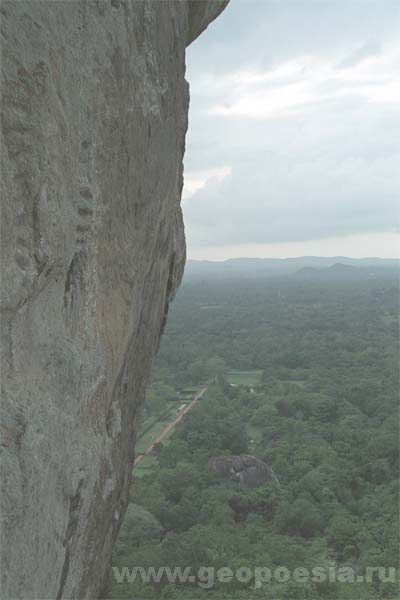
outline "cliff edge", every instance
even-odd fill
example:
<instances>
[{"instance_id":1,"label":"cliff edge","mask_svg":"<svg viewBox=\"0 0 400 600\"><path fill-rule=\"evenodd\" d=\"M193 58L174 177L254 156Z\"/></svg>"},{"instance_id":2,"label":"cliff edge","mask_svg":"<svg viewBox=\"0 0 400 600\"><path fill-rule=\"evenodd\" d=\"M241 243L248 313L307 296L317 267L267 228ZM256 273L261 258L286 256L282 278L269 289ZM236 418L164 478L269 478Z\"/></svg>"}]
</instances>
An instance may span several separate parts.
<instances>
[{"instance_id":1,"label":"cliff edge","mask_svg":"<svg viewBox=\"0 0 400 600\"><path fill-rule=\"evenodd\" d=\"M227 1L187 0L150 1L142 0L16 1L1 2L2 129L1 280L2 415L1 422L1 514L3 523L1 545L2 598L56 598L93 599L101 596L108 570L112 545L125 511L134 455L135 433L151 363L158 346L170 302L183 274L185 247L181 210L182 170L189 97L185 74L185 45L195 39L224 8Z\"/></svg>"}]
</instances>

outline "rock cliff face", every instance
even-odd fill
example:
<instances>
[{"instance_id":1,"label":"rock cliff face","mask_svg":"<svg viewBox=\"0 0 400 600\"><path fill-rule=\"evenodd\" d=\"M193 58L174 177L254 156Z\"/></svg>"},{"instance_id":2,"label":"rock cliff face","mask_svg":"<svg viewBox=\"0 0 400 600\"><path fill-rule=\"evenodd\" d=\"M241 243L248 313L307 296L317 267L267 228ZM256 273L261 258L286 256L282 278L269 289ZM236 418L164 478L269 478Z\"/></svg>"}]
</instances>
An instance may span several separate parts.
<instances>
[{"instance_id":1,"label":"rock cliff face","mask_svg":"<svg viewBox=\"0 0 400 600\"><path fill-rule=\"evenodd\" d=\"M158 346L170 301L180 281L185 261L185 245L181 210L182 168L188 107L188 86L185 80L185 47L224 9L226 1L146 0L14 0L1 2L2 49L2 219L1 223L2 293L2 465L1 514L3 521L1 548L2 598L96 598L102 594L113 541L125 510L134 454L135 432L151 363Z\"/></svg>"}]
</instances>

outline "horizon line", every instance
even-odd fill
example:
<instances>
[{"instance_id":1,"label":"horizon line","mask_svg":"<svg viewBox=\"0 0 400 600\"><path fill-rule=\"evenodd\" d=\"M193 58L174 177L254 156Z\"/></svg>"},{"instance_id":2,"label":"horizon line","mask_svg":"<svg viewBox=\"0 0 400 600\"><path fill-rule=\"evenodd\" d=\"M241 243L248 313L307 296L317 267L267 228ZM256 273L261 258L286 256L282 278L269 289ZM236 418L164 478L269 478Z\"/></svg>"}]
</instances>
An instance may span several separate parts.
<instances>
[{"instance_id":1,"label":"horizon line","mask_svg":"<svg viewBox=\"0 0 400 600\"><path fill-rule=\"evenodd\" d=\"M396 261L400 260L400 256L396 257L369 256L359 257L355 257L343 255L322 256L320 255L297 255L299 256L276 257L262 257L240 256L223 259L197 259L188 257L186 262L204 262L221 263L239 260L252 260L257 261L272 260L277 261L307 259L320 259L325 260L342 259L359 261L366 260L373 260Z\"/></svg>"}]
</instances>

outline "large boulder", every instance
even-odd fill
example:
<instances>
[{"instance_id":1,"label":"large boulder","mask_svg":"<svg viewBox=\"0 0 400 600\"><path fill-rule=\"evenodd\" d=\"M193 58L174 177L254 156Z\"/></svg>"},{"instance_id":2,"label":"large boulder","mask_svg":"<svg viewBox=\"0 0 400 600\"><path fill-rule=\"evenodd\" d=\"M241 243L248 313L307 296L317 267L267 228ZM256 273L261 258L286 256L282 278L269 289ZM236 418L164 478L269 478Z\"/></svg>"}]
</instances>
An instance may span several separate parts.
<instances>
[{"instance_id":1,"label":"large boulder","mask_svg":"<svg viewBox=\"0 0 400 600\"><path fill-rule=\"evenodd\" d=\"M272 469L267 464L253 456L249 455L238 455L236 456L222 456L214 457L209 460L209 468L222 478L232 481L235 481L246 486L252 487L262 485L267 482L272 481L277 481L277 478Z\"/></svg>"}]
</instances>

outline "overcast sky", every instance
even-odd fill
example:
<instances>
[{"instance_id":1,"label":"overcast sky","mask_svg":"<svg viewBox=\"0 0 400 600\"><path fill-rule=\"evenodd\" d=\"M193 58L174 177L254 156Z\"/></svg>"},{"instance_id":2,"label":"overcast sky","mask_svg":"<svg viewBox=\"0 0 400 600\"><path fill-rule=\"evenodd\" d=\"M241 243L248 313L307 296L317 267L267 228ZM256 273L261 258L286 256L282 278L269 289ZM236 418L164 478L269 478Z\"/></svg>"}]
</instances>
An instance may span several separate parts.
<instances>
[{"instance_id":1,"label":"overcast sky","mask_svg":"<svg viewBox=\"0 0 400 600\"><path fill-rule=\"evenodd\" d=\"M226 10L189 48L187 54L187 76L191 90L190 120L185 161L185 182L183 206L189 258L216 259L244 256L295 256L304 255L399 256L398 211L400 191L400 2L388 0L232 0Z\"/></svg>"}]
</instances>

